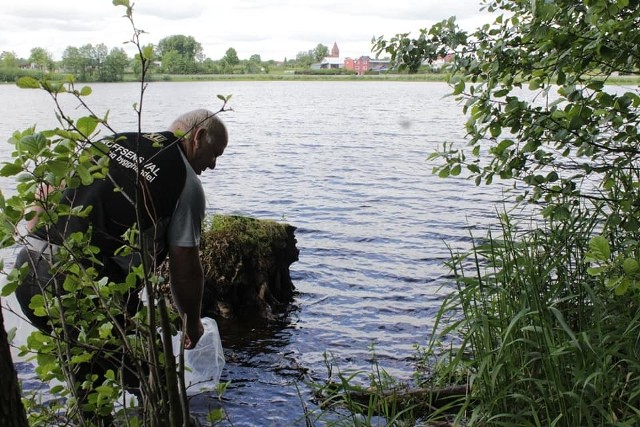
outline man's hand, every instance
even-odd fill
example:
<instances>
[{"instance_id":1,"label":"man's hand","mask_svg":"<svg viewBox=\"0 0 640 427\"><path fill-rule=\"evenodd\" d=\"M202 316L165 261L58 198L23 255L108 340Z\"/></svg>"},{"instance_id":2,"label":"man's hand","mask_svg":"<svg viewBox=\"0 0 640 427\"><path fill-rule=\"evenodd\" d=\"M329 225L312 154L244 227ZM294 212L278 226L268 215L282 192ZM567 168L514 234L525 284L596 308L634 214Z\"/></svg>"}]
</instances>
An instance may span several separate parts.
<instances>
[{"instance_id":1,"label":"man's hand","mask_svg":"<svg viewBox=\"0 0 640 427\"><path fill-rule=\"evenodd\" d=\"M194 322L187 320L187 325L185 333L185 349L194 349L200 339L204 333L204 327L200 319L198 317Z\"/></svg>"}]
</instances>

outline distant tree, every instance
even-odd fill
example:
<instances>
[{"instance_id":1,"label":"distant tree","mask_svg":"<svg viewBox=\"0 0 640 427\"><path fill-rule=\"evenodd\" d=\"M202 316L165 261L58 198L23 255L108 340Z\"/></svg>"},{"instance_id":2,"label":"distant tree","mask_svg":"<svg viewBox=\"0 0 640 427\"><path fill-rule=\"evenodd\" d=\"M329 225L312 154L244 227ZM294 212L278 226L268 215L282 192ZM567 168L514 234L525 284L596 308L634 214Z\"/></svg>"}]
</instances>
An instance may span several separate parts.
<instances>
[{"instance_id":1,"label":"distant tree","mask_svg":"<svg viewBox=\"0 0 640 427\"><path fill-rule=\"evenodd\" d=\"M93 48L92 56L95 61L97 69L100 69L105 62L110 50L108 48L105 44L101 43Z\"/></svg>"},{"instance_id":2,"label":"distant tree","mask_svg":"<svg viewBox=\"0 0 640 427\"><path fill-rule=\"evenodd\" d=\"M183 55L173 49L164 53L161 60L162 64L162 71L171 74L184 74L188 72L188 66L187 61Z\"/></svg>"},{"instance_id":3,"label":"distant tree","mask_svg":"<svg viewBox=\"0 0 640 427\"><path fill-rule=\"evenodd\" d=\"M84 66L82 76L82 80L88 80L92 78L96 74L98 62L96 49L94 48L92 44L85 44L79 48L79 53L82 60Z\"/></svg>"},{"instance_id":4,"label":"distant tree","mask_svg":"<svg viewBox=\"0 0 640 427\"><path fill-rule=\"evenodd\" d=\"M220 72L218 65L215 61L210 58L205 58L200 65L200 72L204 73L205 74L216 74Z\"/></svg>"},{"instance_id":5,"label":"distant tree","mask_svg":"<svg viewBox=\"0 0 640 427\"><path fill-rule=\"evenodd\" d=\"M202 47L200 43L195 40L192 36L177 35L173 35L164 38L159 41L157 48L158 55L161 57L166 53L170 51L175 51L187 59L195 62L198 56L202 54Z\"/></svg>"},{"instance_id":6,"label":"distant tree","mask_svg":"<svg viewBox=\"0 0 640 427\"><path fill-rule=\"evenodd\" d=\"M69 46L65 50L62 57L62 64L65 69L73 74L79 81L87 81L93 78L96 74L98 70L101 58L106 57L106 46L102 45L99 48L89 44L78 47Z\"/></svg>"},{"instance_id":7,"label":"distant tree","mask_svg":"<svg viewBox=\"0 0 640 427\"><path fill-rule=\"evenodd\" d=\"M191 36L177 35L172 35L160 40L157 47L157 52L162 61L163 69L168 72L175 73L185 73L197 71L197 65L204 59L202 45ZM170 64L164 64L167 59Z\"/></svg>"},{"instance_id":8,"label":"distant tree","mask_svg":"<svg viewBox=\"0 0 640 427\"><path fill-rule=\"evenodd\" d=\"M329 48L325 45L321 44L318 44L313 50L312 54L315 61L316 62L321 62L324 58L328 56L329 52Z\"/></svg>"},{"instance_id":9,"label":"distant tree","mask_svg":"<svg viewBox=\"0 0 640 427\"><path fill-rule=\"evenodd\" d=\"M17 56L14 52L4 51L0 54L0 67L10 69L14 68L18 68L19 61Z\"/></svg>"},{"instance_id":10,"label":"distant tree","mask_svg":"<svg viewBox=\"0 0 640 427\"><path fill-rule=\"evenodd\" d=\"M313 51L314 50L310 50L305 52L303 51L299 52L296 57L296 64L299 66L304 67L308 67L315 62L315 57Z\"/></svg>"},{"instance_id":11,"label":"distant tree","mask_svg":"<svg viewBox=\"0 0 640 427\"><path fill-rule=\"evenodd\" d=\"M260 55L256 54L253 54L249 59L244 65L245 65L245 72L249 74L255 74L262 73L263 71L263 66Z\"/></svg>"},{"instance_id":12,"label":"distant tree","mask_svg":"<svg viewBox=\"0 0 640 427\"><path fill-rule=\"evenodd\" d=\"M78 77L84 72L84 63L79 50L78 47L68 46L63 53L62 58L62 64L65 70Z\"/></svg>"},{"instance_id":13,"label":"distant tree","mask_svg":"<svg viewBox=\"0 0 640 427\"><path fill-rule=\"evenodd\" d=\"M30 64L43 71L52 69L54 64L52 58L51 54L45 49L41 47L35 47L31 49L29 60Z\"/></svg>"},{"instance_id":14,"label":"distant tree","mask_svg":"<svg viewBox=\"0 0 640 427\"><path fill-rule=\"evenodd\" d=\"M100 71L100 81L122 81L124 76L125 69L129 63L129 58L125 51L121 48L113 48L106 57Z\"/></svg>"},{"instance_id":15,"label":"distant tree","mask_svg":"<svg viewBox=\"0 0 640 427\"><path fill-rule=\"evenodd\" d=\"M239 65L240 61L237 52L233 47L230 47L226 52L223 58L222 59L223 62L231 66Z\"/></svg>"}]
</instances>

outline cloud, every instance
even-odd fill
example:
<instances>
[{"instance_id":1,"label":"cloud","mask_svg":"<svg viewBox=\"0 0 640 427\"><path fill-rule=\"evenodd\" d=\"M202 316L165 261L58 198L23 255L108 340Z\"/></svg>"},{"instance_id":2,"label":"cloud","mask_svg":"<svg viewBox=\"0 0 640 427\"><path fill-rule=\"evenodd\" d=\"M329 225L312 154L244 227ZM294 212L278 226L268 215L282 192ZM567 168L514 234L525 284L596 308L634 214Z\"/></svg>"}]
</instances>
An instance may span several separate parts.
<instances>
[{"instance_id":1,"label":"cloud","mask_svg":"<svg viewBox=\"0 0 640 427\"><path fill-rule=\"evenodd\" d=\"M235 47L241 60L257 53L264 59L278 59L295 56L298 52L310 50L320 43L330 46L337 41L342 56L357 56L370 54L371 38L375 36L389 37L399 33L417 34L418 30L456 14L460 23L468 23L467 27L481 16L479 10L481 0L457 0L450 2L431 0L348 0L235 0L227 1L197 0L131 0L134 4L134 19L136 26L146 32L141 39L143 44L151 43L156 44L164 37L177 34L192 36L202 44L205 55L218 60L229 47ZM0 29L0 50L15 51L19 56L28 57L31 47L45 47L58 60L66 47L103 43L110 47L119 47L131 37L132 29L128 20L123 18L124 8L113 6L111 0L14 0L3 4L3 25Z\"/></svg>"},{"instance_id":2,"label":"cloud","mask_svg":"<svg viewBox=\"0 0 640 427\"><path fill-rule=\"evenodd\" d=\"M138 3L136 2L133 10L135 15L160 18L168 20L169 22L178 20L195 19L200 18L207 7L205 3L201 1L175 0L155 0L154 2Z\"/></svg>"}]
</instances>

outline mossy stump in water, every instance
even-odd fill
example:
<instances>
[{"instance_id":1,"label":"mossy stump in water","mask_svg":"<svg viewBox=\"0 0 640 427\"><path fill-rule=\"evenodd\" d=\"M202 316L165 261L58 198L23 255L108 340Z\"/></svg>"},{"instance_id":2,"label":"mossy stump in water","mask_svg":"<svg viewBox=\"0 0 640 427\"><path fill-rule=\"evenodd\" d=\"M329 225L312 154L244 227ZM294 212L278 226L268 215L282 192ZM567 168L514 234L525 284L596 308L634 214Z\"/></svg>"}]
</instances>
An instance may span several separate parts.
<instances>
[{"instance_id":1,"label":"mossy stump in water","mask_svg":"<svg viewBox=\"0 0 640 427\"><path fill-rule=\"evenodd\" d=\"M279 311L283 311L293 299L294 289L289 270L290 265L298 259L299 251L296 246L295 227L287 224L241 216L214 215L209 224L203 228L200 249L201 260L204 272L204 290L202 306L202 316L231 319L238 318L255 318L274 319ZM168 279L168 269L166 265L162 267L164 279Z\"/></svg>"}]
</instances>

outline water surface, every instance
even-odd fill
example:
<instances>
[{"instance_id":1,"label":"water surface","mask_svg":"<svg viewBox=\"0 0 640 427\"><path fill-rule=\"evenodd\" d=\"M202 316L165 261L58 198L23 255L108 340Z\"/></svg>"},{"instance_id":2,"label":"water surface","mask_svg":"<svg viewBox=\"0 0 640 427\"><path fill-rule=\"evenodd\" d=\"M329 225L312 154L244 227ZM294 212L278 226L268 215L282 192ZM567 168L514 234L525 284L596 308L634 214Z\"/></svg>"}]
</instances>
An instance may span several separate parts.
<instances>
[{"instance_id":1,"label":"water surface","mask_svg":"<svg viewBox=\"0 0 640 427\"><path fill-rule=\"evenodd\" d=\"M234 426L302 425L302 402L314 409L305 381L326 379L325 358L327 353L341 370L355 369L370 370L373 348L381 367L402 379L410 379L413 366L414 345L427 342L435 315L446 292L450 290L451 280L443 264L452 249L468 247L471 233L484 237L486 225L495 222L495 203L502 198L499 188L478 187L463 178L438 179L425 158L445 142L464 143L464 116L444 83L406 82L238 82L150 83L143 102L142 130L164 130L177 114L199 107L217 110L221 104L216 94L233 95L230 104L234 110L221 115L229 128L230 142L215 171L202 174L208 213L241 214L294 224L301 258L290 268L297 293L290 312L275 324L231 325L220 323L227 360L222 380L232 382L222 402ZM55 125L54 104L46 93L1 85L0 161L10 158L11 146L3 143L13 131L36 124L40 130ZM96 84L87 101L99 116L109 110L112 127L118 131L137 130L137 118L132 106L139 101L139 84ZM201 413L218 404L214 399L202 395L193 406ZM20 363L20 375L29 387L37 387L30 366ZM67 100L62 103L73 118L82 115L76 101ZM14 182L1 180L0 187L5 194L14 192ZM11 263L14 250L4 251L5 262Z\"/></svg>"}]
</instances>

